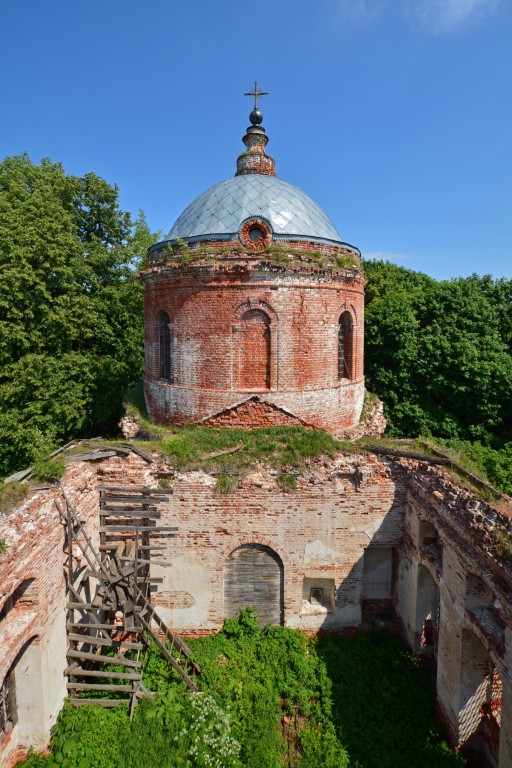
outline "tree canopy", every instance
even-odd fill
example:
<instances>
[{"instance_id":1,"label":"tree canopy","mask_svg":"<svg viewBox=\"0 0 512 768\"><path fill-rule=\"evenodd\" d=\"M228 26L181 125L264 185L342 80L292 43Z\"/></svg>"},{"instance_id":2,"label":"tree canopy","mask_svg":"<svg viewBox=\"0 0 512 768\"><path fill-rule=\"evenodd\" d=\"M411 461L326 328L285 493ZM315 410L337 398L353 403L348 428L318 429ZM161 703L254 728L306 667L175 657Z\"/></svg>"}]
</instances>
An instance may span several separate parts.
<instances>
[{"instance_id":1,"label":"tree canopy","mask_svg":"<svg viewBox=\"0 0 512 768\"><path fill-rule=\"evenodd\" d=\"M512 280L473 276L438 282L426 275L383 262L367 261L364 266L368 282L366 294L365 366L368 387L377 393L384 402L390 430L393 434L405 436L433 434L445 438L461 438L499 445L512 434Z\"/></svg>"},{"instance_id":2,"label":"tree canopy","mask_svg":"<svg viewBox=\"0 0 512 768\"><path fill-rule=\"evenodd\" d=\"M153 241L142 213L136 222L119 208L118 189L91 172L80 178L65 174L61 165L45 159L37 166L25 155L8 158L0 164L0 476L25 466L67 438L109 433L120 417L122 393L141 377L143 360L142 290L134 271L139 258Z\"/></svg>"}]
</instances>

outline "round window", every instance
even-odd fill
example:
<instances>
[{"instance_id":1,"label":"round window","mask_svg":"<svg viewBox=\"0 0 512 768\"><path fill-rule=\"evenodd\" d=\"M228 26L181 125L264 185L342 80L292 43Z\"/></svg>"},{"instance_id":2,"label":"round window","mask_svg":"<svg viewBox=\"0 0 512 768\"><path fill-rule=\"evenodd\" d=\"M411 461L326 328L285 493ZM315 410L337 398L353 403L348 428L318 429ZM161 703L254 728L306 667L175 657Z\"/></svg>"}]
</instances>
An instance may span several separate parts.
<instances>
[{"instance_id":1,"label":"round window","mask_svg":"<svg viewBox=\"0 0 512 768\"><path fill-rule=\"evenodd\" d=\"M271 244L272 236L270 228L266 221L262 219L251 219L245 221L241 227L239 237L243 246L249 250L258 251L262 251Z\"/></svg>"}]
</instances>

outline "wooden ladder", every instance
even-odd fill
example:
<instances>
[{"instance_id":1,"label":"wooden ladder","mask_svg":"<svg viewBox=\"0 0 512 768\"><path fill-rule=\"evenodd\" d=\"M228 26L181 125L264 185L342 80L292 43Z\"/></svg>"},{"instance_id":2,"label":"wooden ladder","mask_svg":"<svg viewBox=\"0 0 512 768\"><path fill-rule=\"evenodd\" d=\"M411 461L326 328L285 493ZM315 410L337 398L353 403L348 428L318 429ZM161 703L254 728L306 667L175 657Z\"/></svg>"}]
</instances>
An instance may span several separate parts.
<instances>
[{"instance_id":1,"label":"wooden ladder","mask_svg":"<svg viewBox=\"0 0 512 768\"><path fill-rule=\"evenodd\" d=\"M157 505L165 496L161 490L107 487L102 490L100 505L100 546L98 551L65 492L64 497L66 509L56 500L57 509L66 528L67 550L67 603L68 665L65 671L72 703L79 706L95 703L105 707L113 707L130 700L130 716L141 697L153 695L142 682L143 670L141 651L153 640L169 663L193 692L200 689L192 676L200 672L199 666L192 660L190 649L178 635L172 632L150 603L150 584L160 580L149 577L152 550L159 551L164 547L153 547L150 537L151 532L168 535L178 530L169 526L157 527L155 522L159 515ZM111 693L111 698L93 698L98 691ZM121 667L123 671L108 669L113 665ZM161 566L171 565L154 558ZM115 624L107 620L115 616ZM163 634L163 643L157 633ZM164 643L170 644L170 652Z\"/></svg>"}]
</instances>

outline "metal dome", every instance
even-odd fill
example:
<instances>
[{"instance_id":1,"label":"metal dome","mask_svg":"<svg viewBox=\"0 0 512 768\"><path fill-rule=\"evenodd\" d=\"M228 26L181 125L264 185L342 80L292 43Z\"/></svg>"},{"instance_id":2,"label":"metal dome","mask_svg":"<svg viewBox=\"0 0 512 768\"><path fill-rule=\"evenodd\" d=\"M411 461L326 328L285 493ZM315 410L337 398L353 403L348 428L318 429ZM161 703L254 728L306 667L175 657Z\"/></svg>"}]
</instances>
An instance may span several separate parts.
<instances>
[{"instance_id":1,"label":"metal dome","mask_svg":"<svg viewBox=\"0 0 512 768\"><path fill-rule=\"evenodd\" d=\"M341 239L335 228L323 210L310 197L297 187L275 177L254 173L234 177L219 183L206 190L189 205L179 217L168 234L166 240L212 239L216 236L226 240L237 236L244 221L250 218L263 218L269 223L276 239L292 239L297 236L302 239L340 243Z\"/></svg>"}]
</instances>

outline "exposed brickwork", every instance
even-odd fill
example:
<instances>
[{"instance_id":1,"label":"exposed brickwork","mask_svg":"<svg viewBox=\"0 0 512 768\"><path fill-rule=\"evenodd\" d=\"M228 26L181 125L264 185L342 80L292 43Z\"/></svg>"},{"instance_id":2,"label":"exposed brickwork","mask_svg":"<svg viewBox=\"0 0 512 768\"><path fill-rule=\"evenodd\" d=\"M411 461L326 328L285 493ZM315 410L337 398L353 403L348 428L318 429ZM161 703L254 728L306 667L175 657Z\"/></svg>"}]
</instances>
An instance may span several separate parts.
<instances>
[{"instance_id":1,"label":"exposed brickwork","mask_svg":"<svg viewBox=\"0 0 512 768\"><path fill-rule=\"evenodd\" d=\"M204 424L217 427L250 428L277 426L309 426L292 414L287 413L284 409L279 408L272 404L264 402L255 396L238 405L214 415L203 422Z\"/></svg>"},{"instance_id":2,"label":"exposed brickwork","mask_svg":"<svg viewBox=\"0 0 512 768\"><path fill-rule=\"evenodd\" d=\"M251 262L215 264L205 268L192 266L151 271L145 275L145 392L150 415L161 423L187 423L201 420L239 403L247 390L265 392L265 399L308 423L334 431L356 427L364 396L363 346L364 284L362 280L347 279L340 273L295 272ZM352 380L338 378L338 331L340 315L345 311L350 312L353 322ZM174 380L172 384L160 380L158 318L162 310L171 318Z\"/></svg>"},{"instance_id":3,"label":"exposed brickwork","mask_svg":"<svg viewBox=\"0 0 512 768\"><path fill-rule=\"evenodd\" d=\"M98 544L99 506L98 483L146 485L148 481L148 464L135 455L124 459L113 458L100 464L76 463L69 465L61 486L51 490L32 493L6 516L0 514L0 536L8 545L7 551L0 555L0 613L0 640L0 686L20 651L24 654L20 666L30 670L30 683L34 691L31 719L33 723L34 739L29 743L20 743L18 724L5 736L0 735L0 765L9 768L25 755L30 744L40 749L47 745L50 727L54 724L66 692L63 671L66 665L65 604L64 570L66 561L64 530L55 503L56 499L66 508L61 492L65 490L94 541ZM9 601L18 588L30 579L34 579L21 599L11 607ZM34 665L30 655L37 656L40 661ZM18 691L17 696L26 695L26 691Z\"/></svg>"},{"instance_id":4,"label":"exposed brickwork","mask_svg":"<svg viewBox=\"0 0 512 768\"><path fill-rule=\"evenodd\" d=\"M232 495L220 496L215 490L215 477L203 472L175 473L170 477L173 493L162 510L162 525L178 526L177 538L168 539L164 560L174 562L171 568L154 565L151 573L164 579L152 599L172 627L196 637L219 629L224 615L224 570L232 552L243 545L260 545L273 551L283 565L285 622L308 632L349 631L362 624L386 621L394 609L413 648L433 651L437 659L439 703L455 743L462 743L473 726L460 707L460 696L472 696L476 683L495 673L503 698L490 700L494 709L490 722L485 696L481 718L494 754L500 739L498 766L504 768L509 764L512 721L512 603L508 591L512 585L512 565L499 556L493 529L512 532L512 519L448 480L439 469L423 462L364 454L341 454L333 459L312 461L297 478L297 489L286 493L279 488L276 471L258 468L241 478ZM10 547L0 559L0 611L20 585L35 579L0 623L0 683L20 650L31 646L42 662L33 689L41 688L45 703L40 706L41 737L31 741L37 748L45 744L65 692L65 605L63 570L66 556L64 533L53 501L62 497L62 488L35 493L0 521L0 535ZM172 471L167 462L151 464L133 454L97 462L70 464L62 483L94 541L98 541L98 485L155 485L159 471ZM17 725L0 743L1 764L9 768L30 744L20 742ZM333 604L326 611L307 604L310 587L316 583L322 587L333 584ZM369 570L381 561L389 564L389 576L368 578ZM238 408L269 409L251 397ZM473 647L479 655L473 664L471 655Z\"/></svg>"}]
</instances>

